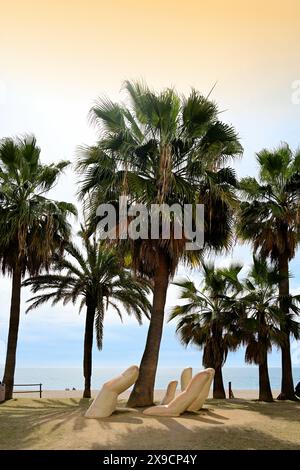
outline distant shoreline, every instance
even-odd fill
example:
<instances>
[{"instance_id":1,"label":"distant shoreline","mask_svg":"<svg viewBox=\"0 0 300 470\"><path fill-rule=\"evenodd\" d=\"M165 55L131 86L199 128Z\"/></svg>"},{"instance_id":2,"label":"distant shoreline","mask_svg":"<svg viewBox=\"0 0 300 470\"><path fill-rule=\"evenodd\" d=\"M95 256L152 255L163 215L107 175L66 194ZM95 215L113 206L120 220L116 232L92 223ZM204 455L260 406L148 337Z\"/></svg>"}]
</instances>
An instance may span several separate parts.
<instances>
[{"instance_id":1,"label":"distant shoreline","mask_svg":"<svg viewBox=\"0 0 300 470\"><path fill-rule=\"evenodd\" d=\"M48 393L64 392L68 387L71 392L73 387L77 390L82 390L84 382L83 373L81 367L73 368L27 368L17 367L15 377L15 384L42 384L42 389L50 392ZM231 382L234 394L238 393L243 396L247 395L252 397L257 392L259 385L258 368L250 366L229 368L225 366L223 369L223 379L226 392L228 394L228 383ZM168 368L164 367L159 367L157 371L155 387L156 390L166 390L168 383L172 380L178 380L178 390L180 386L180 378L183 368L179 367ZM92 390L99 390L104 382L120 374L125 368L121 367L117 368L107 366L102 368L95 367L93 370L92 385ZM270 367L269 372L271 387L275 394L281 387L281 368L274 368ZM300 380L300 367L293 367L293 373L295 386ZM16 390L38 390L37 386L33 387L17 387ZM196 373L202 369L187 362L186 367L193 366L193 373ZM3 375L3 371L0 366L0 381ZM39 396L33 393L32 397ZM79 391L79 395L75 394L78 398L80 395Z\"/></svg>"},{"instance_id":2,"label":"distant shoreline","mask_svg":"<svg viewBox=\"0 0 300 470\"><path fill-rule=\"evenodd\" d=\"M43 390L42 394L42 398L48 399L67 398L81 398L84 390ZM247 390L233 389L234 397L244 399L258 399L258 390ZM28 393L17 393L12 397L16 399L21 398L39 398L38 392L32 392ZM165 390L157 389L155 392L155 401L159 401L164 397ZM130 393L127 391L120 396L120 399L127 399ZM273 395L275 399L278 396L280 392L279 390L273 390ZM95 397L99 390L92 390L92 397ZM212 389L208 397L212 399ZM228 390L226 390L226 394L228 397Z\"/></svg>"}]
</instances>

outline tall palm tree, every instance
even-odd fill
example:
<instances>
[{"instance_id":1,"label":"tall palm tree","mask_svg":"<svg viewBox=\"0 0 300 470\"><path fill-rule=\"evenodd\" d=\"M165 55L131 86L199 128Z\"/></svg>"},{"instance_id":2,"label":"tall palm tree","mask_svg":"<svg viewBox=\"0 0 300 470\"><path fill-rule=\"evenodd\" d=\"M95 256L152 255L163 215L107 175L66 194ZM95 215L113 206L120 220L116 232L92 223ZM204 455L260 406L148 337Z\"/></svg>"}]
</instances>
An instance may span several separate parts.
<instances>
[{"instance_id":1,"label":"tall palm tree","mask_svg":"<svg viewBox=\"0 0 300 470\"><path fill-rule=\"evenodd\" d=\"M280 345L284 344L285 336L280 329L284 314L279 307L279 299L277 286L279 278L278 271L276 267L269 266L266 259L260 259L254 256L253 259L253 265L244 284L245 293L240 299L241 304L245 307L247 318L243 317L244 341L246 345L245 358L246 362L258 364L259 368L259 400L272 402L273 398L270 383L268 368L268 354L272 349L272 344ZM296 304L299 300L299 296L290 296L290 308L293 314L289 314L289 327L292 333L298 338L300 333L299 329L299 325L294 319L294 314L300 311Z\"/></svg>"},{"instance_id":2,"label":"tall palm tree","mask_svg":"<svg viewBox=\"0 0 300 470\"><path fill-rule=\"evenodd\" d=\"M263 257L269 257L276 263L280 277L279 284L280 306L281 310L284 314L281 324L281 329L285 336L285 340L281 347L282 355L282 377L280 399L295 399L290 348L289 313L290 296L289 283L289 261L294 258L296 250L300 240L300 151L294 153L286 143L271 151L264 149L256 155L259 166L259 179L251 178L245 178L240 182L241 191L244 201L241 205L239 230L239 234L242 239L250 242L254 246L254 251Z\"/></svg>"},{"instance_id":3,"label":"tall palm tree","mask_svg":"<svg viewBox=\"0 0 300 470\"><path fill-rule=\"evenodd\" d=\"M96 333L97 345L100 351L102 348L104 315L108 308L113 308L122 320L121 305L129 315L133 313L141 324L143 312L147 315L150 309L150 305L146 295L151 292L149 286L145 281L134 279L128 270L124 268L118 255L113 248L108 248L104 242L98 243L94 238L91 242L83 231L81 234L84 248L84 254L73 244L67 244L66 251L69 257L57 257L54 266L54 274L41 275L27 279L23 284L31 287L33 293L44 292L28 300L31 304L28 310L36 308L48 301L52 301L52 306L63 300L64 305L69 302L75 303L80 300L80 312L84 307L86 311L85 324L84 349L83 370L85 381L83 397L91 398L92 353L94 325Z\"/></svg>"},{"instance_id":4,"label":"tall palm tree","mask_svg":"<svg viewBox=\"0 0 300 470\"><path fill-rule=\"evenodd\" d=\"M62 253L65 244L69 239L71 230L66 218L71 214L77 214L74 206L65 202L58 202L46 197L47 192L52 189L58 178L69 163L64 161L57 164L43 165L40 159L40 149L37 145L34 137L29 136L15 139L7 138L0 141L0 258L3 273L9 273L12 277L12 287L10 317L5 367L3 381L6 385L6 399L12 398L14 379L20 312L21 281L26 272L36 274L43 268L48 269L52 254L58 251Z\"/></svg>"},{"instance_id":5,"label":"tall palm tree","mask_svg":"<svg viewBox=\"0 0 300 470\"><path fill-rule=\"evenodd\" d=\"M236 297L241 289L238 276L242 266L232 265L228 268L216 269L213 264L203 264L203 271L204 277L202 287L199 291L191 280L184 280L173 283L182 289L180 299L186 302L182 305L177 305L172 311L169 320L178 319L176 330L183 345L193 344L203 349L203 367L211 367L215 369L213 389L213 397L221 399L226 398L222 373L222 367L226 360L228 352L236 350L240 343L242 338L239 334L239 330L235 328L239 320L236 307Z\"/></svg>"},{"instance_id":6,"label":"tall palm tree","mask_svg":"<svg viewBox=\"0 0 300 470\"><path fill-rule=\"evenodd\" d=\"M105 99L99 100L91 110L91 118L99 126L100 140L96 146L82 149L78 166L81 177L81 195L85 201L87 212L92 219L100 202L110 202L118 207L119 195L127 195L129 204L142 203L149 209L152 204L192 204L203 203L205 207L205 245L219 250L230 244L233 205L236 201L233 192L236 181L234 171L225 165L229 158L239 155L242 150L234 129L219 120L219 112L215 103L193 90L189 96L181 99L173 89L167 89L159 93L154 92L145 85L126 81L125 87L130 99L129 107ZM200 252L185 250L185 239L175 239L173 222L169 241L161 238L157 240L141 238L132 243L131 250L134 269L153 281L153 303L146 345L140 367L140 374L129 399L129 406L145 406L153 404L153 392L163 327L165 303L168 286L180 260L196 262Z\"/></svg>"}]
</instances>

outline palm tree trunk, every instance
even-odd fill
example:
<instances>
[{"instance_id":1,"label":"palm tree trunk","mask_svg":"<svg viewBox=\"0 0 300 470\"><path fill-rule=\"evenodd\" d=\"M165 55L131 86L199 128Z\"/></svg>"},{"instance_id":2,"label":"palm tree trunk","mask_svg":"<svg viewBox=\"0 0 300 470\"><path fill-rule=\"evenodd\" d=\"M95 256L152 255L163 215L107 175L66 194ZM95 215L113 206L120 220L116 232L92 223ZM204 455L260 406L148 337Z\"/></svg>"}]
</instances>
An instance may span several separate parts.
<instances>
[{"instance_id":1,"label":"palm tree trunk","mask_svg":"<svg viewBox=\"0 0 300 470\"><path fill-rule=\"evenodd\" d=\"M292 369L292 365L290 347L290 343L289 332L282 328L282 330L287 334L285 345L281 346L282 366L282 375L281 388L281 392L277 399L280 400L297 400L294 391L294 387Z\"/></svg>"},{"instance_id":2,"label":"palm tree trunk","mask_svg":"<svg viewBox=\"0 0 300 470\"><path fill-rule=\"evenodd\" d=\"M222 366L216 366L215 369L215 373L213 385L213 398L220 399L225 399L226 397L223 380L222 371Z\"/></svg>"},{"instance_id":3,"label":"palm tree trunk","mask_svg":"<svg viewBox=\"0 0 300 470\"><path fill-rule=\"evenodd\" d=\"M271 402L273 401L273 397L270 384L268 368L267 355L267 351L265 351L264 354L263 360L259 365L259 399L260 401Z\"/></svg>"},{"instance_id":4,"label":"palm tree trunk","mask_svg":"<svg viewBox=\"0 0 300 470\"><path fill-rule=\"evenodd\" d=\"M291 355L290 348L290 332L284 323L281 326L281 331L285 334L286 338L285 343L281 346L282 366L282 373L281 392L277 399L281 400L287 400L285 399L295 400L296 399L294 391L294 387L292 369ZM287 315L289 312L289 308L285 299L289 294L289 283L288 270L289 272L288 256L282 255L279 259L279 274L284 277L279 282L279 294L281 298L280 303L280 307L283 313Z\"/></svg>"},{"instance_id":5,"label":"palm tree trunk","mask_svg":"<svg viewBox=\"0 0 300 470\"><path fill-rule=\"evenodd\" d=\"M217 358L223 357L224 351L219 347L222 343L222 327L215 321L213 321L212 326L212 334L214 345L215 350L211 352L209 362L212 362L212 364L203 364L207 367L211 367L215 369L215 374L213 384L213 398L220 399L226 399L226 395L223 380L222 369L222 365Z\"/></svg>"},{"instance_id":6,"label":"palm tree trunk","mask_svg":"<svg viewBox=\"0 0 300 470\"><path fill-rule=\"evenodd\" d=\"M8 400L12 398L13 394L14 378L16 362L16 356L18 336L20 315L21 280L21 267L18 261L13 269L11 303L10 314L10 319L8 336L6 360L3 381L6 386L5 399Z\"/></svg>"},{"instance_id":7,"label":"palm tree trunk","mask_svg":"<svg viewBox=\"0 0 300 470\"><path fill-rule=\"evenodd\" d=\"M162 251L159 257L159 264L154 277L153 303L150 322L145 349L141 362L138 380L135 384L128 401L128 406L133 407L153 406L154 396L154 387L161 340L163 327L165 302L169 280L169 273L167 259Z\"/></svg>"},{"instance_id":8,"label":"palm tree trunk","mask_svg":"<svg viewBox=\"0 0 300 470\"><path fill-rule=\"evenodd\" d=\"M84 349L84 354L83 367L85 382L85 386L83 396L83 398L91 398L91 386L92 364L92 357L93 335L94 324L95 312L95 307L87 305L87 309L85 326Z\"/></svg>"}]
</instances>

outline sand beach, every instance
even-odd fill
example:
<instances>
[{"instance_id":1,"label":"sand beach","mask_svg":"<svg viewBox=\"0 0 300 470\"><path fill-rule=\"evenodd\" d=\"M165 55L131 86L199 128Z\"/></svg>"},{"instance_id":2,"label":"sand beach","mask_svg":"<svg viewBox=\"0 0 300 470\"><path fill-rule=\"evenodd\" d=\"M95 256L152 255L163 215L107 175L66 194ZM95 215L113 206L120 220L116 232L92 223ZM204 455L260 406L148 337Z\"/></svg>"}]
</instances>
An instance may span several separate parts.
<instances>
[{"instance_id":1,"label":"sand beach","mask_svg":"<svg viewBox=\"0 0 300 470\"><path fill-rule=\"evenodd\" d=\"M249 391L239 392L240 398L221 400L207 399L204 409L196 413L186 413L177 418L161 418L142 415L142 409L127 409L124 397L120 399L117 410L111 417L102 419L85 419L84 414L91 400L79 398L80 391L52 391L43 393L45 398L39 399L37 395L25 398L19 397L0 405L0 427L6 431L0 434L0 449L77 449L81 450L90 449L96 450L137 449L151 450L156 449L225 449L300 449L300 403L286 402L262 403L251 399ZM156 400L162 395L157 391ZM247 394L247 398L241 397Z\"/></svg>"}]
</instances>

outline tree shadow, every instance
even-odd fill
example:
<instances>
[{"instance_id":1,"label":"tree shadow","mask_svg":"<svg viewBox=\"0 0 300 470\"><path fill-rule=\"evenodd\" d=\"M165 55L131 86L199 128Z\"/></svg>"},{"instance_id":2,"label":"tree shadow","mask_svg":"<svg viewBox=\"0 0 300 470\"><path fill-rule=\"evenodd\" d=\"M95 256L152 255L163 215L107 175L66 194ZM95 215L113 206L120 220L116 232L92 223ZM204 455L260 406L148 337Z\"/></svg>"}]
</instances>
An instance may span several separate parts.
<instances>
[{"instance_id":1,"label":"tree shadow","mask_svg":"<svg viewBox=\"0 0 300 470\"><path fill-rule=\"evenodd\" d=\"M97 424L102 428L108 430L113 427L113 425L117 423L130 424L143 424L143 418L139 410L120 406L118 406L114 413L110 416L105 418L90 418L86 421L92 421Z\"/></svg>"},{"instance_id":2,"label":"tree shadow","mask_svg":"<svg viewBox=\"0 0 300 470\"><path fill-rule=\"evenodd\" d=\"M0 410L0 427L6 431L0 434L0 449L53 449L58 448L77 449L180 449L299 449L299 444L294 444L293 432L297 432L299 405L292 402L265 404L243 400L209 400L208 406L196 413L186 413L177 418L148 416L142 414L142 410L127 409L122 401L113 415L103 419L86 419L84 415L90 403L90 399L22 399L12 400L1 405ZM278 429L278 435L274 436L277 429L268 425L266 429L259 429L265 424L260 420L255 423L255 413L263 414L273 419ZM235 411L253 412L247 422L234 424ZM291 436L290 442L281 436Z\"/></svg>"},{"instance_id":3,"label":"tree shadow","mask_svg":"<svg viewBox=\"0 0 300 470\"><path fill-rule=\"evenodd\" d=\"M213 406L214 409L222 410L242 410L249 411L267 416L272 419L280 419L299 422L300 408L300 402L286 401L285 402L279 401L275 401L271 403L265 402L261 402L257 400L235 399L217 400L209 399L206 403Z\"/></svg>"},{"instance_id":4,"label":"tree shadow","mask_svg":"<svg viewBox=\"0 0 300 470\"><path fill-rule=\"evenodd\" d=\"M1 433L0 438L0 449L30 448L38 442L41 436L37 436L42 428L47 427L47 432L54 432L65 425L68 421L73 420L75 429L78 419L80 422L80 429L84 428L85 420L81 419L84 411L89 405L89 401L85 399L23 399L15 399L5 402L0 409L0 426L5 429L5 433Z\"/></svg>"},{"instance_id":5,"label":"tree shadow","mask_svg":"<svg viewBox=\"0 0 300 470\"><path fill-rule=\"evenodd\" d=\"M100 440L92 443L90 449L95 450L123 450L127 449L138 450L197 450L264 450L273 449L292 450L299 449L299 445L290 442L282 439L276 438L267 433L255 430L250 431L241 426L231 428L209 427L198 428L197 430L192 430L173 422L172 426L168 426L168 429L156 429L154 433L153 427L144 425L143 429L131 430L120 435L117 440L111 440L107 443L103 444Z\"/></svg>"}]
</instances>

